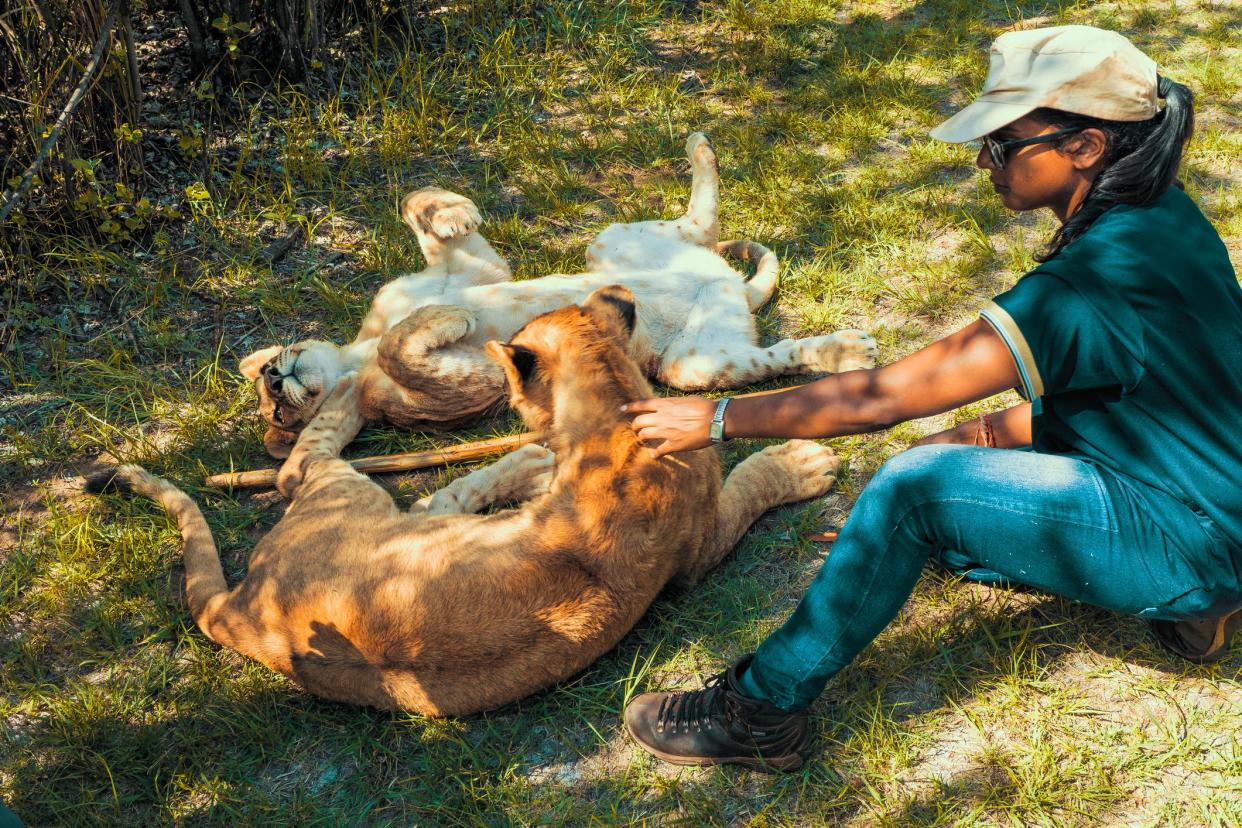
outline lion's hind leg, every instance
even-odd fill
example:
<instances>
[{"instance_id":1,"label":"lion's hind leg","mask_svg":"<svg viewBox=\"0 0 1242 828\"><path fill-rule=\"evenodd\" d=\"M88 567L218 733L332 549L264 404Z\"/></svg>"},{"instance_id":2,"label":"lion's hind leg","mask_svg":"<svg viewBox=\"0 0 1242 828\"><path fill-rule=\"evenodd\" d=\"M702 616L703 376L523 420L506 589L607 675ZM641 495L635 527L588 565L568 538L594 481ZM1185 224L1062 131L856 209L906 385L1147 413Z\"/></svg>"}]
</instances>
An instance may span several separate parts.
<instances>
[{"instance_id":1,"label":"lion's hind leg","mask_svg":"<svg viewBox=\"0 0 1242 828\"><path fill-rule=\"evenodd\" d=\"M476 470L417 502L415 508L425 509L429 514L476 513L492 505L531 499L547 491L551 481L554 459L552 451L538 445L530 444L517 449L489 466Z\"/></svg>"},{"instance_id":2,"label":"lion's hind leg","mask_svg":"<svg viewBox=\"0 0 1242 828\"><path fill-rule=\"evenodd\" d=\"M692 169L692 191L685 215L674 223L681 236L692 243L715 250L719 239L719 179L717 158L708 138L702 132L694 132L687 138L686 153Z\"/></svg>"},{"instance_id":3,"label":"lion's hind leg","mask_svg":"<svg viewBox=\"0 0 1242 828\"><path fill-rule=\"evenodd\" d=\"M476 205L467 197L435 187L428 187L408 193L401 201L399 211L403 220L415 234L429 269L444 264L451 276L463 284L486 284L507 281L511 278L510 268L478 231L483 219Z\"/></svg>"},{"instance_id":4,"label":"lion's hind leg","mask_svg":"<svg viewBox=\"0 0 1242 828\"><path fill-rule=\"evenodd\" d=\"M821 496L827 492L835 482L840 460L830 449L808 440L791 440L776 446L769 447L746 458L733 469L724 482L719 498L714 538L703 546L700 560L690 561L679 574L679 580L692 584L713 567L737 544L748 529L765 511L779 505Z\"/></svg>"},{"instance_id":5,"label":"lion's hind leg","mask_svg":"<svg viewBox=\"0 0 1242 828\"><path fill-rule=\"evenodd\" d=\"M862 331L846 330L827 335L794 340L785 340L766 347L750 345L736 337L731 342L720 336L713 336L704 343L691 336L684 336L664 352L657 377L662 383L681 390L693 391L742 387L767 379L789 374L834 373L873 367L878 349L874 339Z\"/></svg>"}]
</instances>

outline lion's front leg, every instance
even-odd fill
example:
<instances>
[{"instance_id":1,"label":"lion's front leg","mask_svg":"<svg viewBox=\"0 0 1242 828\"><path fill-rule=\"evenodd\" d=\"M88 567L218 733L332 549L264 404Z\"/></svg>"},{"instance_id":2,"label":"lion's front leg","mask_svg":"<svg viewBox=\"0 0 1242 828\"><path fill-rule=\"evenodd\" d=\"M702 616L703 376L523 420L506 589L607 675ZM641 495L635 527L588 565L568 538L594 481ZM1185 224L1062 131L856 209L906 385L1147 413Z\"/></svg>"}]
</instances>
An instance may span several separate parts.
<instances>
[{"instance_id":1,"label":"lion's front leg","mask_svg":"<svg viewBox=\"0 0 1242 828\"><path fill-rule=\"evenodd\" d=\"M429 514L474 513L496 504L528 500L546 492L551 484L554 457L551 451L541 446L532 444L521 447L489 466L476 470L417 502L414 508L425 509Z\"/></svg>"},{"instance_id":2,"label":"lion's front leg","mask_svg":"<svg viewBox=\"0 0 1242 828\"><path fill-rule=\"evenodd\" d=\"M361 411L353 373L342 378L310 423L302 430L293 448L278 474L277 489L287 497L293 498L309 475L311 466L320 460L338 460L347 472L356 474L349 465L339 458L340 452L357 434L364 422Z\"/></svg>"}]
</instances>

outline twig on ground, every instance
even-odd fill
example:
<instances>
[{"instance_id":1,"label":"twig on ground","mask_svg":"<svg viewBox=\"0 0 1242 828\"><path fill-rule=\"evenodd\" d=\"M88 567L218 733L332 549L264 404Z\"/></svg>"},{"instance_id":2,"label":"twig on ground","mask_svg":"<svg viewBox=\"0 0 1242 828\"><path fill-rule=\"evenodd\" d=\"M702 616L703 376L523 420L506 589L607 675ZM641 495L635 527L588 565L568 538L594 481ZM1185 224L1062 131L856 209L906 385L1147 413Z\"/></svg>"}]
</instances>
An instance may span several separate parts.
<instances>
[{"instance_id":1,"label":"twig on ground","mask_svg":"<svg viewBox=\"0 0 1242 828\"><path fill-rule=\"evenodd\" d=\"M299 222L294 222L290 228L261 251L256 258L262 263L271 264L285 255L297 245L304 241L311 225L317 222L327 211L323 208L317 208L307 214L305 226Z\"/></svg>"},{"instance_id":2,"label":"twig on ground","mask_svg":"<svg viewBox=\"0 0 1242 828\"><path fill-rule=\"evenodd\" d=\"M349 462L355 469L366 474L400 471L408 471L472 460L509 451L535 441L537 435L531 431L516 435L471 442L429 451L360 458ZM277 474L276 468L210 475L206 480L206 485L218 488L261 488L275 486Z\"/></svg>"}]
</instances>

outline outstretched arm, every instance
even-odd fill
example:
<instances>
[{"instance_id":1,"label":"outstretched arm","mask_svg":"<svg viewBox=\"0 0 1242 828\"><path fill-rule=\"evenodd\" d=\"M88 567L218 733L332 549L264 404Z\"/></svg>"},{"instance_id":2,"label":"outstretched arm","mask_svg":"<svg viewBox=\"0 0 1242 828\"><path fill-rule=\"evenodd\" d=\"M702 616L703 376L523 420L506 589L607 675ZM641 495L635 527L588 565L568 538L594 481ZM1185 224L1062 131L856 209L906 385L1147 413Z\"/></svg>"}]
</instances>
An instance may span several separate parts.
<instances>
[{"instance_id":1,"label":"outstretched arm","mask_svg":"<svg viewBox=\"0 0 1242 828\"><path fill-rule=\"evenodd\" d=\"M733 399L725 414L725 434L729 437L796 437L821 438L879 430L907 420L937 414L1017 386L1021 380L1006 344L985 320L980 320L894 363L877 369L852 371L834 375L778 393ZM717 402L699 397L650 399L626 405L625 412L636 414L631 424L641 439L659 455L709 446L708 429Z\"/></svg>"},{"instance_id":2,"label":"outstretched arm","mask_svg":"<svg viewBox=\"0 0 1242 828\"><path fill-rule=\"evenodd\" d=\"M989 415L992 433L995 441L995 446L1001 448L1013 448L1031 445L1032 438L1031 417L1031 403L1024 403ZM962 423L954 427L928 436L917 441L912 445L920 445L940 443L983 445L984 441L982 418L975 418Z\"/></svg>"}]
</instances>

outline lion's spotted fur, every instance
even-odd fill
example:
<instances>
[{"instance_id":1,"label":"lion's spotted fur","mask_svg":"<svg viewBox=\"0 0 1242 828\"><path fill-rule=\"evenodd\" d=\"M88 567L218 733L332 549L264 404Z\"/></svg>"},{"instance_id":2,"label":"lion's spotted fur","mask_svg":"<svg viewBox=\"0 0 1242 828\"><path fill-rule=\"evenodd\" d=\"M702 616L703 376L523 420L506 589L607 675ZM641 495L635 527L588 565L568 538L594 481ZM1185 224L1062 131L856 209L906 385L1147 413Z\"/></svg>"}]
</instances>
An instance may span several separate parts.
<instances>
[{"instance_id":1,"label":"lion's spotted fur","mask_svg":"<svg viewBox=\"0 0 1242 828\"><path fill-rule=\"evenodd\" d=\"M756 517L773 505L822 494L831 484L837 463L829 450L801 440L761 451L737 466L722 489L718 457L710 450L654 460L617 412L620 404L651 393L643 374L624 350L626 293L611 287L579 306L563 308L532 321L507 344L488 344L513 389L511 401L529 423L543 428L552 451L530 445L453 483L407 513L399 511L388 494L338 457L362 424L352 380L347 377L301 434L278 483L293 498L287 512L254 550L245 579L231 591L226 588L213 542L198 507L175 487L132 466L117 472L130 489L160 499L183 527L190 606L205 634L283 673L317 695L348 702L443 716L498 707L575 674L616 644L670 579L692 583L722 558ZM470 513L496 501L526 500L520 507L483 515Z\"/></svg>"},{"instance_id":2,"label":"lion's spotted fur","mask_svg":"<svg viewBox=\"0 0 1242 828\"><path fill-rule=\"evenodd\" d=\"M637 321L628 349L647 374L679 390L738 387L781 374L852 370L874 363L875 341L858 331L846 331L758 347L752 312L768 301L777 284L777 257L753 241L719 242L717 160L706 138L696 133L686 142L694 183L687 212L678 220L616 224L606 228L587 249L588 272L511 282L509 267L477 230L482 218L469 198L433 188L412 192L402 200L401 215L417 237L429 265L423 272L394 279L379 290L353 344L342 346L311 340L257 351L241 362L242 373L256 382L261 412L271 427L264 441L273 455L282 456L342 375L356 372L360 412L365 419L416 428L449 429L479 415L504 398L500 369L481 352L486 341L507 338L538 314L582 300L595 289L612 284L625 284L637 298ZM748 282L721 254L756 263L756 273Z\"/></svg>"}]
</instances>

